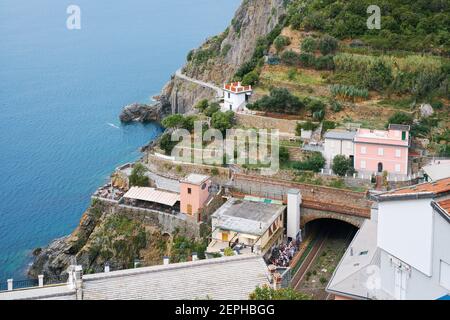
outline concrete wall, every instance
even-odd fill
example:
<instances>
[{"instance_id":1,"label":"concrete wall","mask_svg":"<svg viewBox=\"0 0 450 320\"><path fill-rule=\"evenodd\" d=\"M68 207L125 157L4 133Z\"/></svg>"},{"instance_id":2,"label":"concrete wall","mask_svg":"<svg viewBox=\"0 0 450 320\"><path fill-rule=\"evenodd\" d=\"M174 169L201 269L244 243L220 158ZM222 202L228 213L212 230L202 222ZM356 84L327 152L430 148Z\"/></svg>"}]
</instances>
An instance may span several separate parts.
<instances>
[{"instance_id":1,"label":"concrete wall","mask_svg":"<svg viewBox=\"0 0 450 320\"><path fill-rule=\"evenodd\" d=\"M162 234L163 233L173 234L178 229L184 236L198 238L200 234L200 225L194 219L190 219L179 215L174 215L170 214L147 209L143 209L119 204L113 205L108 203L113 214L120 214L134 220L140 221L146 225L156 227L160 229Z\"/></svg>"},{"instance_id":2,"label":"concrete wall","mask_svg":"<svg viewBox=\"0 0 450 320\"><path fill-rule=\"evenodd\" d=\"M352 155L354 155L354 146L353 141L345 140L329 139L325 139L324 146L324 150L323 154L327 162L327 166L330 167L335 156L339 155L343 155L348 158Z\"/></svg>"},{"instance_id":3,"label":"concrete wall","mask_svg":"<svg viewBox=\"0 0 450 320\"><path fill-rule=\"evenodd\" d=\"M378 172L378 164L382 163L383 167L382 170L389 173L407 175L408 173L408 147L381 145L357 142L355 145L355 162L354 166L357 171L370 172Z\"/></svg>"}]
</instances>

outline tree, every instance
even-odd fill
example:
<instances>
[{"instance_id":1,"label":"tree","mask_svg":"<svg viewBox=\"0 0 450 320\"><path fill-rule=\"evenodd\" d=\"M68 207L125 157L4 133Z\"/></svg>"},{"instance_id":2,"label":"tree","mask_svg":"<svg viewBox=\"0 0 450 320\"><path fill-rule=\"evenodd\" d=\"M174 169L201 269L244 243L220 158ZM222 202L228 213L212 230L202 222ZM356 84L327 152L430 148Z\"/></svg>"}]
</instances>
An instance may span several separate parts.
<instances>
[{"instance_id":1,"label":"tree","mask_svg":"<svg viewBox=\"0 0 450 320\"><path fill-rule=\"evenodd\" d=\"M234 117L234 112L230 111L226 111L228 112L217 112L212 115L211 124L212 127L219 130L224 134L225 134L227 129L231 129L233 125Z\"/></svg>"},{"instance_id":2,"label":"tree","mask_svg":"<svg viewBox=\"0 0 450 320\"><path fill-rule=\"evenodd\" d=\"M351 160L347 158L343 155L336 155L333 160L332 167L333 172L340 176L344 176L352 169Z\"/></svg>"},{"instance_id":3,"label":"tree","mask_svg":"<svg viewBox=\"0 0 450 320\"><path fill-rule=\"evenodd\" d=\"M277 112L282 113L295 114L299 112L304 106L303 102L296 96L292 95L286 88L273 88L270 92L270 96L264 96L260 99L254 103L247 106L250 109L259 110L269 112Z\"/></svg>"},{"instance_id":4,"label":"tree","mask_svg":"<svg viewBox=\"0 0 450 320\"><path fill-rule=\"evenodd\" d=\"M180 114L173 114L175 115L171 115L163 119L161 123L165 128L179 128L183 127L184 121L184 116Z\"/></svg>"},{"instance_id":5,"label":"tree","mask_svg":"<svg viewBox=\"0 0 450 320\"><path fill-rule=\"evenodd\" d=\"M263 285L262 287L257 287L249 296L249 300L311 300L311 296L297 291L290 287L288 288L284 288L276 290L272 288L267 285Z\"/></svg>"},{"instance_id":6,"label":"tree","mask_svg":"<svg viewBox=\"0 0 450 320\"><path fill-rule=\"evenodd\" d=\"M195 108L199 110L200 112L204 112L204 110L208 107L209 103L208 105L208 101L207 99L203 99L201 100L196 104Z\"/></svg>"},{"instance_id":7,"label":"tree","mask_svg":"<svg viewBox=\"0 0 450 320\"><path fill-rule=\"evenodd\" d=\"M149 178L144 174L146 173L148 169L141 163L136 163L129 178L129 182L130 186L134 186L143 187L149 186Z\"/></svg>"},{"instance_id":8,"label":"tree","mask_svg":"<svg viewBox=\"0 0 450 320\"><path fill-rule=\"evenodd\" d=\"M329 35L326 35L321 38L320 38L318 46L319 46L319 49L322 54L323 55L327 55L333 53L337 50L338 46L338 41L333 37Z\"/></svg>"},{"instance_id":9,"label":"tree","mask_svg":"<svg viewBox=\"0 0 450 320\"><path fill-rule=\"evenodd\" d=\"M242 81L242 85L246 86L251 85L255 85L259 80L259 76L257 72L255 71L251 71L244 76Z\"/></svg>"},{"instance_id":10,"label":"tree","mask_svg":"<svg viewBox=\"0 0 450 320\"><path fill-rule=\"evenodd\" d=\"M391 116L388 121L387 126L390 124L397 124L410 125L413 123L413 119L412 116L407 114L408 113L401 112L397 112Z\"/></svg>"},{"instance_id":11,"label":"tree","mask_svg":"<svg viewBox=\"0 0 450 320\"><path fill-rule=\"evenodd\" d=\"M219 103L215 102L214 102L209 105L209 106L204 112L205 115L209 117L212 117L212 115L220 110L220 106Z\"/></svg>"}]
</instances>

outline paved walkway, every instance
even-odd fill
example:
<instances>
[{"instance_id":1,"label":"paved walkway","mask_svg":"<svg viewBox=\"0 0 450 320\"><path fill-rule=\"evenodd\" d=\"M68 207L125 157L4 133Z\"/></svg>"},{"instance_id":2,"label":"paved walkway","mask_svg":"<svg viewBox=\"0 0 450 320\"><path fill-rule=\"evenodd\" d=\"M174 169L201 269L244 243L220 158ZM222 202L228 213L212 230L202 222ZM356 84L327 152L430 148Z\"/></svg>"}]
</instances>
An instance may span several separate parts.
<instances>
[{"instance_id":1,"label":"paved walkway","mask_svg":"<svg viewBox=\"0 0 450 320\"><path fill-rule=\"evenodd\" d=\"M180 184L178 180L166 178L149 171L145 174L154 181L158 189L166 190L178 193L180 193Z\"/></svg>"},{"instance_id":2,"label":"paved walkway","mask_svg":"<svg viewBox=\"0 0 450 320\"><path fill-rule=\"evenodd\" d=\"M217 98L222 98L223 96L223 90L215 85L210 83L205 82L203 81L188 77L182 73L182 69L178 69L175 74L175 76L179 78L187 81L192 82L204 87L209 88L216 91L217 93Z\"/></svg>"}]
</instances>

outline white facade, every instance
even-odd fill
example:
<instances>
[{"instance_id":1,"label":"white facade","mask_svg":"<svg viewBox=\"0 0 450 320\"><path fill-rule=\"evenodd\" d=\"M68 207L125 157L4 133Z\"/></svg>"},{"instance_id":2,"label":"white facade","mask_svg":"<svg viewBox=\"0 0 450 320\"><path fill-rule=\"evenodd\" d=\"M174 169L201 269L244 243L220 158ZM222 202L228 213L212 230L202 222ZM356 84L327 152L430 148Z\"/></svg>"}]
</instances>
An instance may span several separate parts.
<instances>
[{"instance_id":1,"label":"white facade","mask_svg":"<svg viewBox=\"0 0 450 320\"><path fill-rule=\"evenodd\" d=\"M433 214L430 205L430 199L407 199L409 200L388 201L379 203L378 218L378 237L377 246L391 255L409 265L429 276L431 275L432 242L433 220Z\"/></svg>"},{"instance_id":2,"label":"white facade","mask_svg":"<svg viewBox=\"0 0 450 320\"><path fill-rule=\"evenodd\" d=\"M301 195L299 190L295 189L288 191L287 196L287 204L288 202L287 211L287 237L292 239L296 239L300 231L300 215Z\"/></svg>"},{"instance_id":3,"label":"white facade","mask_svg":"<svg viewBox=\"0 0 450 320\"><path fill-rule=\"evenodd\" d=\"M354 155L354 144L353 140L355 132L346 131L338 130L331 130L325 134L324 138L324 148L323 155L326 160L327 167L331 167L334 157L338 155L343 155L351 159Z\"/></svg>"},{"instance_id":4,"label":"white facade","mask_svg":"<svg viewBox=\"0 0 450 320\"><path fill-rule=\"evenodd\" d=\"M424 206L422 213L431 215L431 234L429 239L425 239L419 236L417 238L428 243L430 239L431 247L429 261L429 275L423 272L415 267L416 262L411 264L404 260L396 257L390 252L382 249L380 259L380 271L382 289L395 299L402 300L431 299L437 299L450 293L450 251L447 246L450 242L450 218L445 218L440 214L431 208L430 199L425 199L420 202L427 202L427 206ZM423 255L421 249L417 247L417 243L411 243L408 254L414 253L423 259L429 258ZM403 227L399 233L396 242L401 238L407 229ZM411 256L407 257L411 262ZM404 203L409 201L399 201ZM418 204L414 200L412 203Z\"/></svg>"},{"instance_id":5,"label":"white facade","mask_svg":"<svg viewBox=\"0 0 450 320\"><path fill-rule=\"evenodd\" d=\"M223 89L224 93L224 101L222 109L223 112L228 111L232 111L245 110L248 100L252 93L252 86L242 86L240 82L236 82L238 83L225 84Z\"/></svg>"}]
</instances>

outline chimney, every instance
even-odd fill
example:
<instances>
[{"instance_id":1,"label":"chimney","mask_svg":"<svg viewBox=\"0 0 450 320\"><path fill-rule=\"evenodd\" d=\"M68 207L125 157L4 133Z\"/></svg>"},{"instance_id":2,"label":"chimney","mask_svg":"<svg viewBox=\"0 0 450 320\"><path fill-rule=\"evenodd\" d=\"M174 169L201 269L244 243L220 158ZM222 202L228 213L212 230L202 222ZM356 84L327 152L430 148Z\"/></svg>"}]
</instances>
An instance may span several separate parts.
<instances>
[{"instance_id":1,"label":"chimney","mask_svg":"<svg viewBox=\"0 0 450 320\"><path fill-rule=\"evenodd\" d=\"M164 256L163 259L163 265L169 265L170 261L170 258L168 256Z\"/></svg>"},{"instance_id":2,"label":"chimney","mask_svg":"<svg viewBox=\"0 0 450 320\"><path fill-rule=\"evenodd\" d=\"M300 230L300 207L302 200L300 190L296 189L290 189L287 194L287 237L295 240Z\"/></svg>"},{"instance_id":3,"label":"chimney","mask_svg":"<svg viewBox=\"0 0 450 320\"><path fill-rule=\"evenodd\" d=\"M39 287L43 287L44 285L44 275L38 275L38 285Z\"/></svg>"},{"instance_id":4,"label":"chimney","mask_svg":"<svg viewBox=\"0 0 450 320\"><path fill-rule=\"evenodd\" d=\"M193 252L192 255L192 261L197 261L198 259L198 257L197 252Z\"/></svg>"},{"instance_id":5,"label":"chimney","mask_svg":"<svg viewBox=\"0 0 450 320\"><path fill-rule=\"evenodd\" d=\"M110 268L109 263L106 263L104 267L104 271L105 273L109 273L110 272Z\"/></svg>"}]
</instances>

